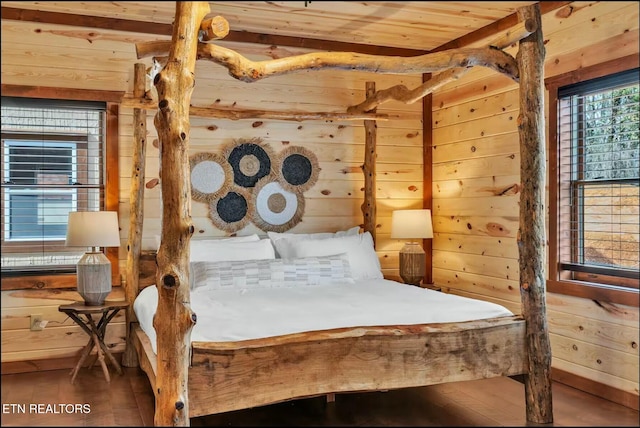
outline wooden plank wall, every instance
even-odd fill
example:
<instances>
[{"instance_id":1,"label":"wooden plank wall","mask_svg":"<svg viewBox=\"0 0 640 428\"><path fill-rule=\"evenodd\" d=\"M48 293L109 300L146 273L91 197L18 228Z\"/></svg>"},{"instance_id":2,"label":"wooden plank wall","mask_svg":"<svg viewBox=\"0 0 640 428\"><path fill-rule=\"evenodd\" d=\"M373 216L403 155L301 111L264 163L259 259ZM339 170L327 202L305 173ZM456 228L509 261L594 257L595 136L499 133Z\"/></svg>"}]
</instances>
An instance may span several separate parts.
<instances>
[{"instance_id":1,"label":"wooden plank wall","mask_svg":"<svg viewBox=\"0 0 640 428\"><path fill-rule=\"evenodd\" d=\"M276 152L291 145L303 146L315 152L321 168L318 183L305 193L306 206L304 218L292 231L309 232L342 230L362 223L363 179L361 168L364 158L364 126L362 121L320 121L218 120L193 117L191 121L191 152L218 151L235 139L259 137ZM139 61L151 66L151 59L136 60L135 43L163 38L149 35L55 25L2 20L2 84L8 84L122 91L132 95L134 64ZM412 88L421 84L421 76L387 76L353 72L324 71L295 73L250 84L232 79L224 68L208 62L199 62L196 69L196 85L191 104L198 106L212 105L281 110L341 111L364 100L365 83L371 79L379 90L400 83ZM398 208L422 208L422 121L421 102L409 106L392 101L379 108L378 112L401 116L398 120L378 122L378 213L377 246L385 275L397 277L398 252L403 243L389 238L391 211ZM12 367L34 367L38 364L22 363L43 358L67 358L67 366L81 347L83 332L57 312L57 305L81 298L73 291L59 295L52 292L4 291L2 297L2 363L16 363ZM133 141L133 108L120 108L120 166L119 216L122 244L119 253L121 277L125 278L132 145ZM160 186L145 190L145 220L143 232L143 249L154 249L161 222ZM145 183L158 177L159 153L153 142L158 137L152 121L156 111L148 111L147 163ZM269 59L273 55L289 55L308 51L257 45L224 44L254 59ZM224 236L210 222L206 205L194 201L192 213L197 236ZM121 316L110 323L108 341L117 351L123 347L125 332ZM43 332L29 331L30 314L41 314L50 322ZM265 233L250 225L239 233Z\"/></svg>"},{"instance_id":2,"label":"wooden plank wall","mask_svg":"<svg viewBox=\"0 0 640 428\"><path fill-rule=\"evenodd\" d=\"M519 173L519 142L516 123L518 116L518 86L503 77L481 69L473 71L458 82L433 95L433 212L434 216L433 267L433 281L451 293L493 301L505 305L515 312L520 312L518 253L515 240L518 229ZM600 304L590 300L548 293L547 306L553 357L552 367L635 395L637 404L639 380L639 308L612 304ZM545 76L550 77L638 52L638 4L630 2L574 2L571 13L548 14L542 18L546 50Z\"/></svg>"}]
</instances>

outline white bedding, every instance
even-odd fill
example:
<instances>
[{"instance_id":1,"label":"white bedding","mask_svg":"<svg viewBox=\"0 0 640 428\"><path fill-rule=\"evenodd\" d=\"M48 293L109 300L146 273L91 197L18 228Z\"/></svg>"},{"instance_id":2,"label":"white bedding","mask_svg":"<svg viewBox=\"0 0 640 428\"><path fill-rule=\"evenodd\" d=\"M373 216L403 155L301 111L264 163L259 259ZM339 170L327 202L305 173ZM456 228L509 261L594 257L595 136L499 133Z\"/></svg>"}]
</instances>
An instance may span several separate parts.
<instances>
[{"instance_id":1,"label":"white bedding","mask_svg":"<svg viewBox=\"0 0 640 428\"><path fill-rule=\"evenodd\" d=\"M191 306L198 318L191 334L191 340L221 342L261 338L308 331L313 331L344 327L400 325L466 321L513 315L509 310L497 304L434 291L383 279L371 279L347 284L311 287L274 288L239 290L215 290L200 288L191 291ZM157 305L158 294L155 286L150 286L141 291L133 305L141 327L150 338L155 353L156 351L156 335L152 324Z\"/></svg>"}]
</instances>

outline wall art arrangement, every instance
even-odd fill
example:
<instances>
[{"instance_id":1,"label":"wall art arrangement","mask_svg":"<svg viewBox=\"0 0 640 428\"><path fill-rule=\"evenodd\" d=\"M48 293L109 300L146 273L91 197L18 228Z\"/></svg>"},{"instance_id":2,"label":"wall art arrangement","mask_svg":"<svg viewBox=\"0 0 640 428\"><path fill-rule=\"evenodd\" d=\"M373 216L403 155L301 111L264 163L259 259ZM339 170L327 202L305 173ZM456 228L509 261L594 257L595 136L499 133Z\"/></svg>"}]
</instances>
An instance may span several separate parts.
<instances>
[{"instance_id":1,"label":"wall art arrangement","mask_svg":"<svg viewBox=\"0 0 640 428\"><path fill-rule=\"evenodd\" d=\"M264 231L283 232L290 229L300 222L304 213L305 202L303 193L312 187L317 181L320 169L315 155L309 150L299 146L289 146L277 154L259 138L235 140L219 153L200 152L190 157L192 200L207 204L209 209L209 218L216 227L230 233L238 231L251 222Z\"/></svg>"}]
</instances>

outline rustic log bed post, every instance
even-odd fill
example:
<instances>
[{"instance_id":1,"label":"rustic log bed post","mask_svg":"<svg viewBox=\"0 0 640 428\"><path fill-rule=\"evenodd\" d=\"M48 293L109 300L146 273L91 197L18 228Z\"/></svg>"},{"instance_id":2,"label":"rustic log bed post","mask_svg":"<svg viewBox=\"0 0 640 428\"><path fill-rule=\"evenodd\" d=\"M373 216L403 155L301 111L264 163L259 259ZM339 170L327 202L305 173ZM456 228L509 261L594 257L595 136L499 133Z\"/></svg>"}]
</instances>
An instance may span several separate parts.
<instances>
[{"instance_id":1,"label":"rustic log bed post","mask_svg":"<svg viewBox=\"0 0 640 428\"><path fill-rule=\"evenodd\" d=\"M168 62L155 78L154 82L158 95L158 109L154 121L158 133L162 167L160 177L163 204L161 242L157 256L158 268L156 279L158 294L158 305L153 324L157 332L157 352L156 407L154 422L155 426L189 426L189 415L188 374L190 351L190 334L196 318L190 307L189 270L189 243L194 230L191 220L191 194L189 160L189 140L190 132L189 107L195 81L194 75L198 36L202 21L210 9L207 2L176 2L176 13Z\"/></svg>"},{"instance_id":2,"label":"rustic log bed post","mask_svg":"<svg viewBox=\"0 0 640 428\"><path fill-rule=\"evenodd\" d=\"M442 72L411 92L405 88L376 92L368 87L366 101L350 109L345 117L352 118L359 112L367 121L376 106L388 100L400 98L412 102L460 76L475 64L490 67L521 83L518 127L520 139L522 193L520 207L519 253L522 308L526 322L526 344L506 342L499 368L492 360L485 368L496 371L493 375L509 375L525 372L526 417L529 422L552 423L550 364L551 356L546 317L544 286L544 95L542 81L544 54L539 5L518 9L521 26L488 49L460 49L398 62L394 58L340 53L310 54L257 63L242 58L234 52L211 44L198 43L198 34L207 24L201 24L210 9L207 2L177 2L172 41L162 49L168 48L169 56L166 64L155 80L159 100L155 123L160 141L162 197L163 201L161 245L157 255L158 267L156 278L159 300L153 325L157 332L157 368L151 380L156 398L155 425L189 426L189 391L199 398L195 415L204 414L220 404L219 411L258 405L264 398L229 384L224 388L224 376L213 391L204 375L211 368L221 345L213 346L203 342L191 344L190 337L195 317L190 308L188 280L189 241L193 232L190 213L189 148L189 117L196 56L211 60L228 68L231 75L241 80L250 81L309 68L335 68L387 73L419 73ZM355 338L351 328L333 332L291 335L278 341L256 340L239 351L229 344L229 351L221 354L235 356L246 371L262 353L266 363L272 364L269 348L299 349L309 355L309 368L326 362L317 350L336 350L335 340L350 342ZM463 372L452 375L420 371L421 379L414 379L401 366L386 374L384 364L378 371L388 386L401 387L411 384L422 385L466 379ZM394 342L400 351L409 343L418 346L425 340L466 337L466 333L444 326L424 326L423 337L414 337L401 327L397 328L398 341ZM364 328L363 336L374 346L387 342L377 338L391 334L386 329ZM363 207L366 228L375 228L375 212L364 208L376 205L370 193L366 192ZM494 333L497 342L507 332L521 328L512 320L504 320ZM270 385L264 383L265 393L286 394L291 391L303 391L314 383L310 381L293 385L286 392L269 390ZM517 60L499 50L517 41L521 42ZM287 120L303 120L320 118L306 113L283 112ZM375 160L375 154L368 153L363 168L366 172ZM193 378L202 380L188 388L190 362L195 374ZM340 391L339 385L326 382L327 392ZM487 346L484 336L479 336L475 347ZM130 244L142 238L139 234L130 232ZM363 386L369 381L368 372L362 371ZM197 346L198 351L190 361L191 346ZM147 360L140 363L146 370L153 371ZM223 396L230 393L236 394L234 402ZM457 353L448 352L447 358L455 360ZM486 327L487 322L477 321L478 326ZM280 400L293 397L285 394ZM519 353L520 345L527 350ZM142 197L134 202L142 204Z\"/></svg>"},{"instance_id":3,"label":"rustic log bed post","mask_svg":"<svg viewBox=\"0 0 640 428\"><path fill-rule=\"evenodd\" d=\"M138 292L139 284L141 246L144 212L144 176L146 156L146 137L147 133L146 122L146 109L135 108L133 112L134 135L131 174L130 205L130 224L127 247L127 265L125 287L124 286L126 299L129 304L126 311L126 339L127 343L122 358L122 364L126 367L136 367L138 363L137 354L133 342L133 330L136 320L136 316L132 306ZM146 90L145 64L137 63L134 67L134 89L133 93L135 98L142 98Z\"/></svg>"},{"instance_id":4,"label":"rustic log bed post","mask_svg":"<svg viewBox=\"0 0 640 428\"><path fill-rule=\"evenodd\" d=\"M376 242L376 163L377 151L376 147L377 141L377 123L373 120L364 120L365 136L365 157L363 166L364 180L364 200L362 206L364 225L364 230L371 233L374 243ZM369 98L375 94L375 82L366 82L366 97Z\"/></svg>"},{"instance_id":5,"label":"rustic log bed post","mask_svg":"<svg viewBox=\"0 0 640 428\"><path fill-rule=\"evenodd\" d=\"M517 241L519 252L520 288L523 314L526 321L529 372L525 379L525 387L527 420L537 423L548 423L553 422L551 383L551 351L546 314L545 287L545 213L544 209L545 193L545 134L544 111L544 65L545 49L543 41L539 4L518 9L518 17L520 21L535 20L537 31L520 41L517 57L520 70L519 112L518 123L521 159L520 164L522 190L520 198L520 223Z\"/></svg>"}]
</instances>

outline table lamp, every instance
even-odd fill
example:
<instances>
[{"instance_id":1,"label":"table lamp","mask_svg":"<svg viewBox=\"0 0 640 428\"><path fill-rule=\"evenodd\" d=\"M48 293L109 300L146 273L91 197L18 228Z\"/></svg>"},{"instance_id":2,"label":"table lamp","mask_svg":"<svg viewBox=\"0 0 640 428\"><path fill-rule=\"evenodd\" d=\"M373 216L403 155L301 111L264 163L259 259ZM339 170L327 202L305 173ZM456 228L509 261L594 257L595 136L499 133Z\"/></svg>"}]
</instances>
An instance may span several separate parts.
<instances>
[{"instance_id":1,"label":"table lamp","mask_svg":"<svg viewBox=\"0 0 640 428\"><path fill-rule=\"evenodd\" d=\"M399 253L399 268L400 276L406 284L419 285L425 274L425 252L418 240L429 238L433 238L433 232L431 218L431 211L428 209L416 209L412 210L397 210L392 212L391 235L391 239L409 239Z\"/></svg>"},{"instance_id":2,"label":"table lamp","mask_svg":"<svg viewBox=\"0 0 640 428\"><path fill-rule=\"evenodd\" d=\"M84 300L86 305L95 306L102 305L112 288L111 277L111 263L99 247L115 247L120 245L119 231L117 213L112 211L89 211L85 212L69 212L65 246L73 247L92 247L80 259L77 264L77 290Z\"/></svg>"}]
</instances>

